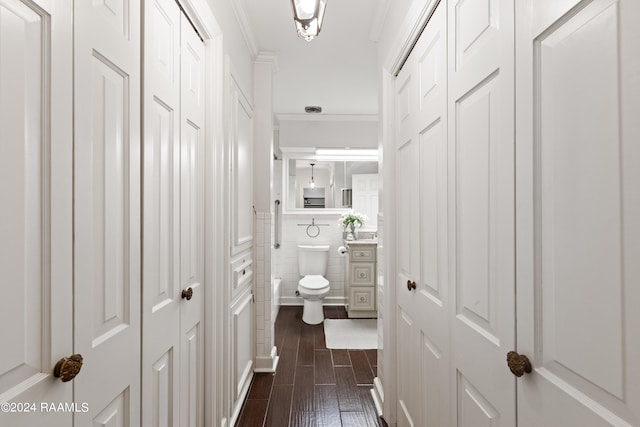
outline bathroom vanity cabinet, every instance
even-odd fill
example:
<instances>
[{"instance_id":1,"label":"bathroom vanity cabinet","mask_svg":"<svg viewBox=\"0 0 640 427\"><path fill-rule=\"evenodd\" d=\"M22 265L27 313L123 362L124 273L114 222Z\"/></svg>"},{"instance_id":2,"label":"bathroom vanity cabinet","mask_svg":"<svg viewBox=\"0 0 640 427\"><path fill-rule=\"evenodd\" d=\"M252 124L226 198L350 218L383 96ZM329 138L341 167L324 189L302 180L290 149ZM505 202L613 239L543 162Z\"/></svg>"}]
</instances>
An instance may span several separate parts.
<instances>
[{"instance_id":1,"label":"bathroom vanity cabinet","mask_svg":"<svg viewBox=\"0 0 640 427\"><path fill-rule=\"evenodd\" d=\"M377 317L376 300L376 251L377 243L369 241L344 241L349 250L346 262L345 275L345 279L347 298L347 313L350 318L368 318Z\"/></svg>"}]
</instances>

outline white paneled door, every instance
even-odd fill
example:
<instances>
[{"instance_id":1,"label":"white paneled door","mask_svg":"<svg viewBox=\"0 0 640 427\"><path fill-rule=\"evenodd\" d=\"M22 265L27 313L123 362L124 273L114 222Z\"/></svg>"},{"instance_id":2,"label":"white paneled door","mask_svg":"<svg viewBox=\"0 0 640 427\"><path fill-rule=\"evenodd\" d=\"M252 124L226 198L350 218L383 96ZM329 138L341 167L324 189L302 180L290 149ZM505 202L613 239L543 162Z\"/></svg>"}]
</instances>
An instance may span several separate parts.
<instances>
[{"instance_id":1,"label":"white paneled door","mask_svg":"<svg viewBox=\"0 0 640 427\"><path fill-rule=\"evenodd\" d=\"M515 317L514 154L514 0L450 0L448 4L449 122L449 203L450 233L451 327L452 359L451 398L455 425L462 427L511 427L516 425L516 405L515 380L506 367L506 354L515 348Z\"/></svg>"},{"instance_id":2,"label":"white paneled door","mask_svg":"<svg viewBox=\"0 0 640 427\"><path fill-rule=\"evenodd\" d=\"M396 287L397 298L398 386L398 426L449 426L448 392L449 388L449 331L448 322L449 300L447 261L447 107L446 4L441 4L437 8L396 80L397 166L397 189L398 273ZM354 180L354 198L356 192Z\"/></svg>"},{"instance_id":3,"label":"white paneled door","mask_svg":"<svg viewBox=\"0 0 640 427\"><path fill-rule=\"evenodd\" d=\"M0 0L0 289L2 293L0 300L1 343L0 360L0 425L16 427L43 425L62 427L72 425L73 412L51 411L48 403L73 402L74 381L64 383L52 375L57 360L72 355L73 336L72 165L73 154L72 123L72 4L70 0L48 0L36 1Z\"/></svg>"},{"instance_id":4,"label":"white paneled door","mask_svg":"<svg viewBox=\"0 0 640 427\"><path fill-rule=\"evenodd\" d=\"M0 31L2 122L2 141L3 201L9 209L3 210L2 231L2 283L16 299L7 298L2 310L4 330L10 331L0 359L2 401L13 400L23 413L28 407L32 413L6 414L11 419L2 425L137 425L139 421L140 282L139 121L139 8L128 3L76 2L73 10L69 1L24 1L0 1ZM78 375L65 385L51 376L53 363L72 353L80 354L84 363Z\"/></svg>"},{"instance_id":5,"label":"white paneled door","mask_svg":"<svg viewBox=\"0 0 640 427\"><path fill-rule=\"evenodd\" d=\"M203 276L204 232L203 216L204 102L204 46L174 0L145 1L145 18L144 149L143 242L144 246L143 275L142 406L143 425L166 426L198 426L203 424L204 406L203 312L204 302Z\"/></svg>"},{"instance_id":6,"label":"white paneled door","mask_svg":"<svg viewBox=\"0 0 640 427\"><path fill-rule=\"evenodd\" d=\"M529 357L534 371L518 380L519 427L554 426L573 427L640 426L640 337L638 333L640 290L640 191L640 28L637 23L640 13L640 2L635 0L553 1L528 0L518 3L522 11L517 22L518 130L517 138L518 352Z\"/></svg>"},{"instance_id":7,"label":"white paneled door","mask_svg":"<svg viewBox=\"0 0 640 427\"><path fill-rule=\"evenodd\" d=\"M137 426L140 419L140 111L140 46L139 3L126 1L104 2L76 1L74 13L74 335L74 350L85 358L85 366L75 381L75 397L88 404L89 411L75 414L75 425L109 426L114 425Z\"/></svg>"}]
</instances>

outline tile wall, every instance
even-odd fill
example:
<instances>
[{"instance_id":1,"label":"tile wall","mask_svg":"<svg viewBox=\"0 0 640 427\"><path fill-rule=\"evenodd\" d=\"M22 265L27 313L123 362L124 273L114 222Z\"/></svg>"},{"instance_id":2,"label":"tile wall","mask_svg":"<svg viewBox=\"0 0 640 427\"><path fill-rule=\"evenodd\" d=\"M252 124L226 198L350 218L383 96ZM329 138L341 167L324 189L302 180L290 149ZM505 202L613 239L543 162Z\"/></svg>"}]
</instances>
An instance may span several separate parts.
<instances>
[{"instance_id":1,"label":"tile wall","mask_svg":"<svg viewBox=\"0 0 640 427\"><path fill-rule=\"evenodd\" d=\"M324 214L316 216L308 214L285 214L281 218L280 248L273 251L273 267L272 276L281 278L280 295L280 301L282 305L302 305L302 299L295 296L300 276L298 270L297 245L301 244L310 245L321 245L326 244L330 245L328 269L326 276L330 283L330 293L325 299L325 304L345 304L345 285L344 280L345 258L338 254L338 247L343 245L343 228L339 223L340 214ZM321 231L317 237L311 237L307 235L307 228L313 219Z\"/></svg>"}]
</instances>

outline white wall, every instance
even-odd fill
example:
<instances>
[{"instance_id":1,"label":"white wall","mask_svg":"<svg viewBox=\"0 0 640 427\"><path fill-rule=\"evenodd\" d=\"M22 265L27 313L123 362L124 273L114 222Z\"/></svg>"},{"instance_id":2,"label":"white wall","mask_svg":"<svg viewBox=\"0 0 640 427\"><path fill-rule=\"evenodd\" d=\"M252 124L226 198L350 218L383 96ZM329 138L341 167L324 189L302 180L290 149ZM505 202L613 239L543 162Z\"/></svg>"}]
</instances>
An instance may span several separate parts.
<instances>
[{"instance_id":1,"label":"white wall","mask_svg":"<svg viewBox=\"0 0 640 427\"><path fill-rule=\"evenodd\" d=\"M229 0L207 0L216 19L222 30L223 38L223 44L224 54L229 55L233 68L233 73L243 91L248 94L253 94L253 65L254 53L250 51L240 29L236 16Z\"/></svg>"},{"instance_id":2,"label":"white wall","mask_svg":"<svg viewBox=\"0 0 640 427\"><path fill-rule=\"evenodd\" d=\"M304 147L341 147L364 148L378 148L378 127L377 116L307 116L284 115L278 116L279 126L279 148Z\"/></svg>"},{"instance_id":3,"label":"white wall","mask_svg":"<svg viewBox=\"0 0 640 427\"><path fill-rule=\"evenodd\" d=\"M396 53L398 49L395 45L399 40L398 39L405 31L409 21L415 21L415 17L418 11L422 9L424 5L435 0L388 0L389 5L385 15L385 22L382 31L378 40L378 57L379 65L382 65L388 58L390 53ZM382 97L382 93L379 93L379 102L383 102ZM379 111L384 111L380 107Z\"/></svg>"},{"instance_id":4,"label":"white wall","mask_svg":"<svg viewBox=\"0 0 640 427\"><path fill-rule=\"evenodd\" d=\"M326 214L313 216L308 214L288 214L282 218L282 228L281 247L273 253L274 276L282 279L280 291L282 305L291 304L297 304L302 305L302 299L295 296L300 275L298 271L297 244L330 244L328 271L325 277L330 281L330 292L325 300L325 304L339 303L344 305L345 299L344 272L346 258L339 256L337 249L343 244L342 236L343 228L338 222L340 214ZM306 233L306 226L301 226L297 224L310 224L313 217L317 224L329 224L320 228L320 234L315 238L308 237Z\"/></svg>"}]
</instances>

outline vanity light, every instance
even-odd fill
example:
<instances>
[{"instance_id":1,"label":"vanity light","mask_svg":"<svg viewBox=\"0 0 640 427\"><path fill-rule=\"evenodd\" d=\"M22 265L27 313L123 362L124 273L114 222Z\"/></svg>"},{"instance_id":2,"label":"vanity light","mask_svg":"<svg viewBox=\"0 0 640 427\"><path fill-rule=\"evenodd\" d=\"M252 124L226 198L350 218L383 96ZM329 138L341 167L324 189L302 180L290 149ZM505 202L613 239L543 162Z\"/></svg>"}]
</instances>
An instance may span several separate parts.
<instances>
[{"instance_id":1,"label":"vanity light","mask_svg":"<svg viewBox=\"0 0 640 427\"><path fill-rule=\"evenodd\" d=\"M310 163L311 167L311 175L310 188L315 188L315 185L313 173L313 168L315 165L315 163Z\"/></svg>"},{"instance_id":2,"label":"vanity light","mask_svg":"<svg viewBox=\"0 0 640 427\"><path fill-rule=\"evenodd\" d=\"M378 149L323 149L319 148L315 150L316 160L353 160L376 161L378 160Z\"/></svg>"},{"instance_id":3,"label":"vanity light","mask_svg":"<svg viewBox=\"0 0 640 427\"><path fill-rule=\"evenodd\" d=\"M326 5L326 0L291 0L293 11L295 25L299 36L304 38L308 42L310 41L320 33Z\"/></svg>"}]
</instances>

